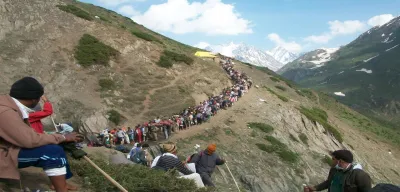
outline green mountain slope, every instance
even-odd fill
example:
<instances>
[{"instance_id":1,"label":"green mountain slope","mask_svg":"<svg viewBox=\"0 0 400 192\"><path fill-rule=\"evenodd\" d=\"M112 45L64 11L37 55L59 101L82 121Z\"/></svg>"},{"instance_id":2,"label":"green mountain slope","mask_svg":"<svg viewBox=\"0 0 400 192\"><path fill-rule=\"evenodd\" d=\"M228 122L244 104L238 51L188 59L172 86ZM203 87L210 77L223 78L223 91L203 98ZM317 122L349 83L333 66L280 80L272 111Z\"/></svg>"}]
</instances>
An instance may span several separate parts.
<instances>
[{"instance_id":1,"label":"green mountain slope","mask_svg":"<svg viewBox=\"0 0 400 192\"><path fill-rule=\"evenodd\" d=\"M400 16L382 26L373 28L359 36L357 39L340 49L331 56L330 61L326 62L323 66L316 68L311 66L300 65L302 57L291 63L280 71L283 76L296 82L303 86L315 88L332 95L336 92L341 92L346 95L343 97L336 96L338 100L365 114L394 123L400 121L400 46Z\"/></svg>"}]
</instances>

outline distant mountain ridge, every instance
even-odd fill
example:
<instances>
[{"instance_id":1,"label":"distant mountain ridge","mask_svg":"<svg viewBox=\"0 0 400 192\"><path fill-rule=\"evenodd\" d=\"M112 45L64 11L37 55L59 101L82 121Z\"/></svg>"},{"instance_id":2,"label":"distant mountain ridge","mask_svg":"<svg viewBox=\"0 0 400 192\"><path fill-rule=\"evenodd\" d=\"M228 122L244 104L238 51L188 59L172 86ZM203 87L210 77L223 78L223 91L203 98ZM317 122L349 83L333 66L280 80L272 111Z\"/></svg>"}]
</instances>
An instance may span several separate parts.
<instances>
[{"instance_id":1,"label":"distant mountain ridge","mask_svg":"<svg viewBox=\"0 0 400 192\"><path fill-rule=\"evenodd\" d=\"M283 76L296 82L303 86L314 88L332 95L336 92L340 92L346 96L335 97L340 101L365 114L392 123L400 123L400 17L396 17L384 25L374 27L360 35L359 37L347 45L342 47L334 53L332 49L329 55L318 50L313 51L306 54L285 66L278 71Z\"/></svg>"},{"instance_id":2,"label":"distant mountain ridge","mask_svg":"<svg viewBox=\"0 0 400 192\"><path fill-rule=\"evenodd\" d=\"M280 46L278 46L269 51L266 51L267 53L268 54L275 58L275 59L281 63L286 64L290 62L291 62L299 57L299 55L291 52Z\"/></svg>"},{"instance_id":3,"label":"distant mountain ridge","mask_svg":"<svg viewBox=\"0 0 400 192\"><path fill-rule=\"evenodd\" d=\"M243 43L237 44L236 44L232 42L228 44L214 45L212 45L202 48L209 51L216 52L232 57L241 61L253 64L257 66L267 67L272 70L276 71L283 66L284 66L284 64L278 61L273 57L266 52L255 47Z\"/></svg>"}]
</instances>

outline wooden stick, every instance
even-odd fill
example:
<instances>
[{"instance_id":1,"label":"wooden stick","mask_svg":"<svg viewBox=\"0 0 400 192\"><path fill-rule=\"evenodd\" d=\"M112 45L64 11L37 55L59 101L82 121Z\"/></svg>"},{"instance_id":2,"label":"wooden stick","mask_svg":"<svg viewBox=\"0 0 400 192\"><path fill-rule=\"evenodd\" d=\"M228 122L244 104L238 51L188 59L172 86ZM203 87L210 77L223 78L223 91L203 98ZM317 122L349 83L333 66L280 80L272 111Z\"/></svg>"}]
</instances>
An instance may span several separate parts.
<instances>
[{"instance_id":1,"label":"wooden stick","mask_svg":"<svg viewBox=\"0 0 400 192\"><path fill-rule=\"evenodd\" d=\"M105 176L107 180L108 180L115 186L120 190L123 192L128 192L127 190L112 178L100 168L86 156L84 156L84 159L95 168L102 174L103 174L104 178Z\"/></svg>"},{"instance_id":2,"label":"wooden stick","mask_svg":"<svg viewBox=\"0 0 400 192\"><path fill-rule=\"evenodd\" d=\"M241 192L239 187L234 177L227 164L227 162L225 162L225 164L230 174L234 181L237 188L239 192Z\"/></svg>"},{"instance_id":3,"label":"wooden stick","mask_svg":"<svg viewBox=\"0 0 400 192\"><path fill-rule=\"evenodd\" d=\"M99 167L92 161L86 156L82 157L91 165L96 169L108 180L116 187L123 192L128 192L127 190L112 178ZM56 125L52 116L51 117L52 121L55 128L58 133L58 131Z\"/></svg>"}]
</instances>

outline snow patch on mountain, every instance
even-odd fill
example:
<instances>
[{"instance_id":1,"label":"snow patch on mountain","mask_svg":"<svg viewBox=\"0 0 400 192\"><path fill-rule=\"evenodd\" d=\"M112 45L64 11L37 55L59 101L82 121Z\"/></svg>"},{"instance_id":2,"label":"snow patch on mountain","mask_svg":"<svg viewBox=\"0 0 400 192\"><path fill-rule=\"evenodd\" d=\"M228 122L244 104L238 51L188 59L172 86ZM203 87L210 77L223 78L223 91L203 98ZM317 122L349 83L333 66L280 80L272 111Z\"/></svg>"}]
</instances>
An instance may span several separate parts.
<instances>
[{"instance_id":1,"label":"snow patch on mountain","mask_svg":"<svg viewBox=\"0 0 400 192\"><path fill-rule=\"evenodd\" d=\"M284 48L279 46L276 47L271 50L265 52L270 55L274 58L281 63L286 64L290 62L291 62L297 58L298 58L298 55L294 54L295 53L290 52Z\"/></svg>"},{"instance_id":2,"label":"snow patch on mountain","mask_svg":"<svg viewBox=\"0 0 400 192\"><path fill-rule=\"evenodd\" d=\"M367 62L379 56L379 54L377 55L372 57L365 60L363 60L363 62Z\"/></svg>"},{"instance_id":3,"label":"snow patch on mountain","mask_svg":"<svg viewBox=\"0 0 400 192\"><path fill-rule=\"evenodd\" d=\"M386 50L386 52L391 50L397 47L398 46L400 46L398 45L400 44L396 45L393 47Z\"/></svg>"},{"instance_id":4,"label":"snow patch on mountain","mask_svg":"<svg viewBox=\"0 0 400 192\"><path fill-rule=\"evenodd\" d=\"M252 64L258 66L267 67L271 70L276 71L281 68L284 64L278 61L270 55L268 54L264 51L252 46L247 45L243 43L237 44L231 42L227 44L215 45L210 45L206 47L198 47L209 51L210 51L218 53L231 57L233 57L238 60ZM205 45L204 42L203 45Z\"/></svg>"},{"instance_id":5,"label":"snow patch on mountain","mask_svg":"<svg viewBox=\"0 0 400 192\"><path fill-rule=\"evenodd\" d=\"M340 92L334 92L335 95L344 97L346 95L344 93Z\"/></svg>"},{"instance_id":6,"label":"snow patch on mountain","mask_svg":"<svg viewBox=\"0 0 400 192\"><path fill-rule=\"evenodd\" d=\"M319 49L320 53L318 55L311 57L314 59L306 62L310 62L316 65L312 68L317 68L323 66L324 64L325 63L331 60L331 55L336 52L339 48L323 48Z\"/></svg>"},{"instance_id":7,"label":"snow patch on mountain","mask_svg":"<svg viewBox=\"0 0 400 192\"><path fill-rule=\"evenodd\" d=\"M363 68L359 70L355 70L359 72L364 72L370 74L372 73L372 70L368 70L368 69Z\"/></svg>"}]
</instances>

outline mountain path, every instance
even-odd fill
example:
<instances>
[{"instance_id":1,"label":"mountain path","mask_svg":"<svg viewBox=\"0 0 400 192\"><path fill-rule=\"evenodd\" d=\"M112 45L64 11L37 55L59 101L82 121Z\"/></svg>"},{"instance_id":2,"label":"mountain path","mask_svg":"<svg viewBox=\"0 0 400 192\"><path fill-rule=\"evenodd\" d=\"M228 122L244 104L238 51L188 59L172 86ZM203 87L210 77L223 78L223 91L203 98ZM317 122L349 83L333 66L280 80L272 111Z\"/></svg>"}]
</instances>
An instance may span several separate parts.
<instances>
[{"instance_id":1,"label":"mountain path","mask_svg":"<svg viewBox=\"0 0 400 192\"><path fill-rule=\"evenodd\" d=\"M151 96L154 95L154 94L156 91L171 87L172 87L177 84L175 83L179 80L187 76L189 76L200 72L201 70L200 68L196 69L196 70L186 74L184 76L177 78L175 75L175 79L171 81L170 82L170 83L164 86L160 87L154 88L148 91L148 93L145 97L145 99L142 103L142 104L144 107L144 108L140 114L138 114L137 119L142 119L145 114L150 111Z\"/></svg>"}]
</instances>

